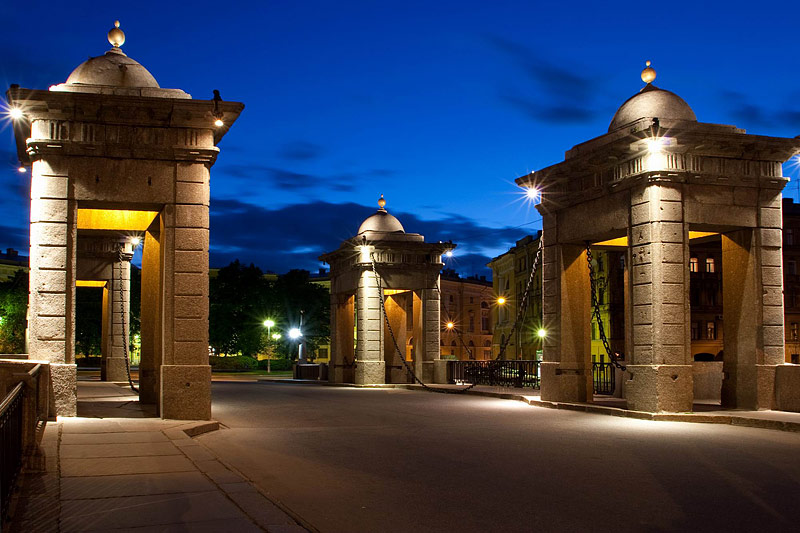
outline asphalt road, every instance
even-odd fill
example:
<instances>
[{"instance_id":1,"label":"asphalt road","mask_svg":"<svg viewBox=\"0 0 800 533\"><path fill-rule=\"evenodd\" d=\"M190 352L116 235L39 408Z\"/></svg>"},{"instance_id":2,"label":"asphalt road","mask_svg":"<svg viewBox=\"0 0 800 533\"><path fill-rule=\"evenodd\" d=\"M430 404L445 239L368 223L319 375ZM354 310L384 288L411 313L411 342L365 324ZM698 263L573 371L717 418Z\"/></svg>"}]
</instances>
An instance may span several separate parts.
<instances>
[{"instance_id":1,"label":"asphalt road","mask_svg":"<svg viewBox=\"0 0 800 533\"><path fill-rule=\"evenodd\" d=\"M800 434L723 425L653 422L533 407L515 401L399 390L371 390L271 383L213 383L213 416L228 428L199 437L201 442L310 524L322 532L455 531L800 531Z\"/></svg>"}]
</instances>

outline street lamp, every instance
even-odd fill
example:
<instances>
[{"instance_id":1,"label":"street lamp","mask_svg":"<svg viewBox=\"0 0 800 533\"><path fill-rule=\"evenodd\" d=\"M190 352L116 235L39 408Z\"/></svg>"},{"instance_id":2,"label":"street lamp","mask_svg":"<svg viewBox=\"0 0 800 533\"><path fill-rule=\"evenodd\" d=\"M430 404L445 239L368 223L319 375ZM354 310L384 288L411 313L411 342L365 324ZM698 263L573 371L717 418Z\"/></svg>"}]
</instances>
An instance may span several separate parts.
<instances>
[{"instance_id":1,"label":"street lamp","mask_svg":"<svg viewBox=\"0 0 800 533\"><path fill-rule=\"evenodd\" d=\"M506 298L502 296L501 296L496 299L498 305L504 305L506 302Z\"/></svg>"},{"instance_id":2,"label":"street lamp","mask_svg":"<svg viewBox=\"0 0 800 533\"><path fill-rule=\"evenodd\" d=\"M267 319L262 323L268 330L268 338L271 337L276 340L281 337L276 332L277 337L271 334L271 327L275 326L275 322L271 319ZM271 353L267 353L267 369L268 373L271 373Z\"/></svg>"}]
</instances>

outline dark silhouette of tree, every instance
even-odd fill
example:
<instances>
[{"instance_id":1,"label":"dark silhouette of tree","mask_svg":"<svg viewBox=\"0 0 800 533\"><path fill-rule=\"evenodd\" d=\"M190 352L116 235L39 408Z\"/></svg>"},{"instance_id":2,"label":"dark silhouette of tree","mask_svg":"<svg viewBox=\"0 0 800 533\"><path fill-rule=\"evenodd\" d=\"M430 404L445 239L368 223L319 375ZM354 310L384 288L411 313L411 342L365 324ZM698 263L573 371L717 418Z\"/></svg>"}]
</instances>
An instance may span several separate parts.
<instances>
[{"instance_id":1,"label":"dark silhouette of tree","mask_svg":"<svg viewBox=\"0 0 800 533\"><path fill-rule=\"evenodd\" d=\"M0 282L0 353L21 354L25 352L25 343L26 319L28 299L28 273L18 269L11 280Z\"/></svg>"}]
</instances>

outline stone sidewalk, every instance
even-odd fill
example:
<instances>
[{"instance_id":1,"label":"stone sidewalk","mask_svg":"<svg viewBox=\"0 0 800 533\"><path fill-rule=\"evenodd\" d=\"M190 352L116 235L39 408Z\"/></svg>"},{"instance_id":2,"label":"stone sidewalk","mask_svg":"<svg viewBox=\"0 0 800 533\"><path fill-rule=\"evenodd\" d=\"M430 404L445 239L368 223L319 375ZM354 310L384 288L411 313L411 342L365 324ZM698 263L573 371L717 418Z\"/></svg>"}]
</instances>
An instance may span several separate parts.
<instances>
[{"instance_id":1,"label":"stone sidewalk","mask_svg":"<svg viewBox=\"0 0 800 533\"><path fill-rule=\"evenodd\" d=\"M190 423L153 418L142 412L131 391L118 384L80 382L79 387L79 417L62 419L47 424L42 440L42 456L22 477L20 494L12 508L13 518L7 532L73 532L96 531L133 532L218 532L222 531L295 533L308 531L294 519L264 496L248 479L224 465L207 449L190 436L217 429L218 423Z\"/></svg>"}]
</instances>

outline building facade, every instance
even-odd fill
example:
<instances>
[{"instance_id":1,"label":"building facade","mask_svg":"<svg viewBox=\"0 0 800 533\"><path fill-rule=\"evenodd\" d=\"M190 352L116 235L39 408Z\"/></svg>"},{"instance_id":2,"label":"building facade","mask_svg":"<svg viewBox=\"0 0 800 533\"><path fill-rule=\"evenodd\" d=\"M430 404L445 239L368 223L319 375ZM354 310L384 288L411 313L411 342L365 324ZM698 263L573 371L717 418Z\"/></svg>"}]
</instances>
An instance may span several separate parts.
<instances>
[{"instance_id":1,"label":"building facade","mask_svg":"<svg viewBox=\"0 0 800 533\"><path fill-rule=\"evenodd\" d=\"M492 283L484 278L471 277L461 278L454 270L443 270L441 277L441 319L443 323L441 342L441 359L474 360L492 359L492 323L491 308L494 300ZM454 324L452 328L448 327L450 323Z\"/></svg>"}]
</instances>

